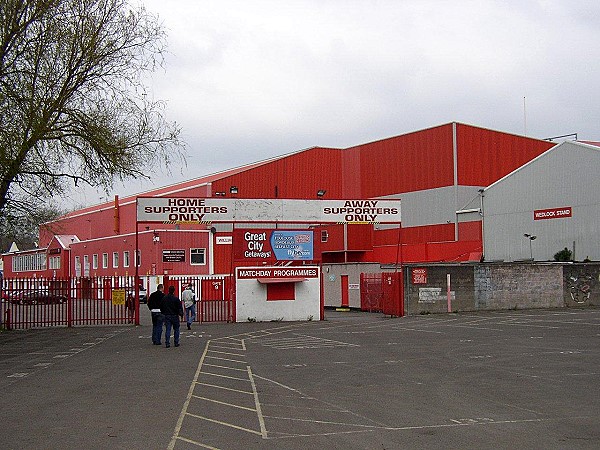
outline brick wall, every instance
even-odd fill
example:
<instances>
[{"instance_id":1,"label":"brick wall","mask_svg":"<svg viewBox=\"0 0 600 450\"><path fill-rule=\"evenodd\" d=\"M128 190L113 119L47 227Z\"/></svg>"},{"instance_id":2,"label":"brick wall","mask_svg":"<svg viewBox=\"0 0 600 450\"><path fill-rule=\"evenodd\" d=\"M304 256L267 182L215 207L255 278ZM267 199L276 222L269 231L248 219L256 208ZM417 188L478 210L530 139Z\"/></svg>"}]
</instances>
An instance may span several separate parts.
<instances>
[{"instance_id":1,"label":"brick wall","mask_svg":"<svg viewBox=\"0 0 600 450\"><path fill-rule=\"evenodd\" d=\"M413 265L405 267L405 308L408 314L436 313L447 312L448 305L447 284L447 275L450 274L450 288L451 308L453 312L462 311L573 307L600 306L600 263L557 264L553 263L487 263L468 265ZM412 274L414 268L426 270L426 283L415 283Z\"/></svg>"}]
</instances>

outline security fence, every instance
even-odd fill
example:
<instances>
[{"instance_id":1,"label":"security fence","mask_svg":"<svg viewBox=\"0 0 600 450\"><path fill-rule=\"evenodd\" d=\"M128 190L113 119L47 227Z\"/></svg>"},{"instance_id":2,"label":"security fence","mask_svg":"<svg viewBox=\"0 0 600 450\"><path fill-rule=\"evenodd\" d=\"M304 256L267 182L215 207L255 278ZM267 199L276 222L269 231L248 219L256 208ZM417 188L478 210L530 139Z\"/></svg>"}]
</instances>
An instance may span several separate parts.
<instances>
[{"instance_id":1,"label":"security fence","mask_svg":"<svg viewBox=\"0 0 600 450\"><path fill-rule=\"evenodd\" d=\"M3 279L1 287L2 301L0 311L3 324L7 329L21 329L56 326L69 326L139 323L139 315L136 315L136 309L134 277L99 277L95 278L55 278Z\"/></svg>"}]
</instances>

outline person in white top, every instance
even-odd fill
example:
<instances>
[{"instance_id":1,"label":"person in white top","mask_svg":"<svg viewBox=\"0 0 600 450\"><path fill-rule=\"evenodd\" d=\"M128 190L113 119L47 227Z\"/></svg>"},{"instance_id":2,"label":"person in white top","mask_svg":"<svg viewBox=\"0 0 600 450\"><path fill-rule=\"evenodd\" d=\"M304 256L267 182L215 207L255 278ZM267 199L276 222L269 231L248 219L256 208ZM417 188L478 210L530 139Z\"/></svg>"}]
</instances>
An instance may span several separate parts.
<instances>
[{"instance_id":1,"label":"person in white top","mask_svg":"<svg viewBox=\"0 0 600 450\"><path fill-rule=\"evenodd\" d=\"M184 304L187 325L187 329L190 330L191 328L191 324L195 321L196 317L196 313L195 306L196 302L195 293L193 292L191 284L188 284L183 291L181 295L181 299Z\"/></svg>"}]
</instances>

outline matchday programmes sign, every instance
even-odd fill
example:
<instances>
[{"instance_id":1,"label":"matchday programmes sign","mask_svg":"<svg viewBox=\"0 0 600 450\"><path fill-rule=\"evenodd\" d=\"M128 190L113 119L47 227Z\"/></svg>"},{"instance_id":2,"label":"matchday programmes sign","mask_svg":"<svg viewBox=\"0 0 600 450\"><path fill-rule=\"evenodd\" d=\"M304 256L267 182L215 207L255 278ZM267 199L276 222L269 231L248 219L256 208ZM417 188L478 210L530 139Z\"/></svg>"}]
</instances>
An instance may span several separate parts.
<instances>
[{"instance_id":1,"label":"matchday programmes sign","mask_svg":"<svg viewBox=\"0 0 600 450\"><path fill-rule=\"evenodd\" d=\"M400 200L301 200L279 199L259 199L187 198L137 197L137 221L142 222L185 223L241 222L328 223L397 223L401 221Z\"/></svg>"},{"instance_id":2,"label":"matchday programmes sign","mask_svg":"<svg viewBox=\"0 0 600 450\"><path fill-rule=\"evenodd\" d=\"M269 278L287 278L291 279L300 278L319 278L319 267L282 267L280 268L268 267L262 268L237 268L237 279L244 279Z\"/></svg>"}]
</instances>

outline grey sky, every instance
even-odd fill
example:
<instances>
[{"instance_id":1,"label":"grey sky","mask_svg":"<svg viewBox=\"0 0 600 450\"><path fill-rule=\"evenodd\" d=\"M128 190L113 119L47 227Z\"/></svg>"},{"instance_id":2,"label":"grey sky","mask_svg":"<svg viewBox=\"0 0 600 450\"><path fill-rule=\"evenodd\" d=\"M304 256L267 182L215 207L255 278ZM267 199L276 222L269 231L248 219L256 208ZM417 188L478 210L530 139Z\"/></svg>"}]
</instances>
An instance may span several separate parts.
<instances>
[{"instance_id":1,"label":"grey sky","mask_svg":"<svg viewBox=\"0 0 600 450\"><path fill-rule=\"evenodd\" d=\"M169 34L169 52L164 69L157 72L150 83L154 96L167 102L166 117L181 124L187 145L188 167L175 167L169 177L158 168L153 184L136 182L116 187L114 192L123 196L313 146L346 147L454 121L540 138L578 132L579 139L600 140L600 26L600 2L580 0L435 1L431 0L296 0L142 0L148 10L158 15ZM87 204L97 203L101 194L87 193L80 201Z\"/></svg>"}]
</instances>

